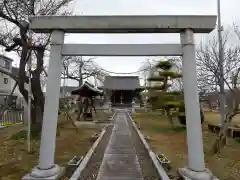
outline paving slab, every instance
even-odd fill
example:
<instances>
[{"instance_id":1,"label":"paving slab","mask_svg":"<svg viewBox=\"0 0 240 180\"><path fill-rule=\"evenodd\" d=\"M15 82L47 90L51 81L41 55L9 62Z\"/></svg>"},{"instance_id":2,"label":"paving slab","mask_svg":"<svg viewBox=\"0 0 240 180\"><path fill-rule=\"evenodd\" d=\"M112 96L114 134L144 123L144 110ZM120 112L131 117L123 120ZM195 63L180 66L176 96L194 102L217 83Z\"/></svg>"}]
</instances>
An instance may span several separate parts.
<instances>
[{"instance_id":1,"label":"paving slab","mask_svg":"<svg viewBox=\"0 0 240 180\"><path fill-rule=\"evenodd\" d=\"M103 160L100 167L99 173L96 180L144 180L143 176L141 172L141 168L139 163L134 144L135 140L132 135L132 130L129 126L125 113L118 113L115 120L113 130L104 154Z\"/></svg>"}]
</instances>

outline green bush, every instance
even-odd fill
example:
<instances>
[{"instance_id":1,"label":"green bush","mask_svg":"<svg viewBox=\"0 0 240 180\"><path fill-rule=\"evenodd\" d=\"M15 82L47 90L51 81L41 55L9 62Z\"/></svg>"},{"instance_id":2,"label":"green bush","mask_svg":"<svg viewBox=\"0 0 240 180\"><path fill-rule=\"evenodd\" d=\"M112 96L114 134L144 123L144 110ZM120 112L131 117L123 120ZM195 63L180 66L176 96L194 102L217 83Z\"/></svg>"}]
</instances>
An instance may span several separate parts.
<instances>
[{"instance_id":1,"label":"green bush","mask_svg":"<svg viewBox=\"0 0 240 180\"><path fill-rule=\"evenodd\" d=\"M184 105L181 105L179 109L179 111L180 113L184 113L185 114L181 114L178 116L178 121L179 119L180 124L185 125L186 125L186 122L185 109ZM200 108L201 123L202 124L203 123L205 119L204 114L202 109Z\"/></svg>"}]
</instances>

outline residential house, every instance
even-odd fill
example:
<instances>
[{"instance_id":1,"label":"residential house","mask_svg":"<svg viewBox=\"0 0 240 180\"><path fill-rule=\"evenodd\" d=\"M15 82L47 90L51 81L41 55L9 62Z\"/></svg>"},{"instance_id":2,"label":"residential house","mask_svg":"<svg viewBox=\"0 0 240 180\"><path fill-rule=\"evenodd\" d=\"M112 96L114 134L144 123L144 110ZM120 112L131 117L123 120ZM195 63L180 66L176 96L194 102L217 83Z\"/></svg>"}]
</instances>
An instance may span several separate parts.
<instances>
[{"instance_id":1,"label":"residential house","mask_svg":"<svg viewBox=\"0 0 240 180\"><path fill-rule=\"evenodd\" d=\"M10 91L12 83L11 82L11 78L9 78L9 76L1 72L0 75L0 90L1 94L4 93L8 93ZM2 55L0 55L0 68L7 72L11 73L12 67L12 62L13 60L9 58Z\"/></svg>"},{"instance_id":2,"label":"residential house","mask_svg":"<svg viewBox=\"0 0 240 180\"><path fill-rule=\"evenodd\" d=\"M218 109L219 107L219 95L220 95L218 91L214 91L216 92L210 92L206 93L202 96L200 97L200 101L202 105L208 108L213 109ZM234 103L240 104L240 91L236 90L237 91L233 92L230 90L225 90L226 109L228 111L232 110L233 106L234 108Z\"/></svg>"},{"instance_id":3,"label":"residential house","mask_svg":"<svg viewBox=\"0 0 240 180\"><path fill-rule=\"evenodd\" d=\"M12 91L13 88L15 84L15 80L14 80L9 76L4 73L0 72L0 104L4 106L8 105L7 104L7 100ZM12 59L2 55L0 55L0 67L2 70L10 73L17 74L18 68L12 67L12 63L13 61ZM16 106L22 107L23 105L23 98L17 87L16 87L11 98L12 102L16 104Z\"/></svg>"},{"instance_id":4,"label":"residential house","mask_svg":"<svg viewBox=\"0 0 240 180\"><path fill-rule=\"evenodd\" d=\"M200 103L203 108L210 109L217 109L219 105L218 101L219 99L219 93L217 92L208 92L203 95L199 97Z\"/></svg>"}]
</instances>

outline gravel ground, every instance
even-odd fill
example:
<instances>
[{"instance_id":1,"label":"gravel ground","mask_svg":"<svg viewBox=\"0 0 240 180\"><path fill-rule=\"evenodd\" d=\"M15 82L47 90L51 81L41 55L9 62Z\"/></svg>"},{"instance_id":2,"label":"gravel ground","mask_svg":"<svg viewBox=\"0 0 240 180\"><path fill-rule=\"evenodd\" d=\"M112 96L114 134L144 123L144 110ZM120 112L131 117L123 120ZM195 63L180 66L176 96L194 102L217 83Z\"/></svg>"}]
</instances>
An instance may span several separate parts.
<instances>
[{"instance_id":1,"label":"gravel ground","mask_svg":"<svg viewBox=\"0 0 240 180\"><path fill-rule=\"evenodd\" d=\"M99 171L100 166L102 161L105 150L109 140L110 134L111 136L113 126L108 126L104 135L100 142L95 151L91 157L86 167L83 171L79 180L95 180Z\"/></svg>"}]
</instances>

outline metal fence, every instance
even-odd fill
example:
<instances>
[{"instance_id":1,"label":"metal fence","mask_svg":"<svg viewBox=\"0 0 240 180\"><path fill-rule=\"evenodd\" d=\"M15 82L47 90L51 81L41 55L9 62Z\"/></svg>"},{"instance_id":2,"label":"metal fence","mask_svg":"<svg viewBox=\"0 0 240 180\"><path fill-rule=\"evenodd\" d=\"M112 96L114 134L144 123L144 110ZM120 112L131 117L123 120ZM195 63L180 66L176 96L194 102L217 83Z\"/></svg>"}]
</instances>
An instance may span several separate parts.
<instances>
[{"instance_id":1,"label":"metal fence","mask_svg":"<svg viewBox=\"0 0 240 180\"><path fill-rule=\"evenodd\" d=\"M8 126L12 125L23 124L23 111L21 110L11 110L5 109L0 112L0 125L3 126Z\"/></svg>"}]
</instances>

